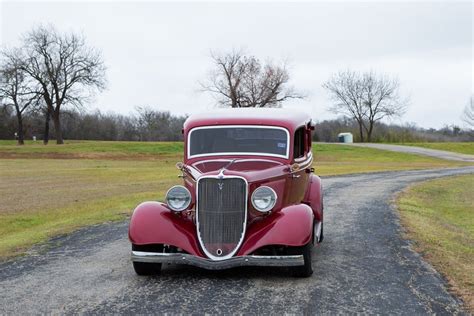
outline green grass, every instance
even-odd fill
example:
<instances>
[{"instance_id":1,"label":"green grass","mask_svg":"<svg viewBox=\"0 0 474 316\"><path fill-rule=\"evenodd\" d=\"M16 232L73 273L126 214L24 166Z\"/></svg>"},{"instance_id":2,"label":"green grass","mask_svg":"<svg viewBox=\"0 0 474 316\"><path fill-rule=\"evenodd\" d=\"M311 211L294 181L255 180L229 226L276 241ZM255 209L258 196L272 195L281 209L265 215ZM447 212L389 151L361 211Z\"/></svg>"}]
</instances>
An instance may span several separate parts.
<instances>
[{"instance_id":1,"label":"green grass","mask_svg":"<svg viewBox=\"0 0 474 316\"><path fill-rule=\"evenodd\" d=\"M40 142L27 141L25 146L18 146L15 141L10 141L0 140L0 153L7 154L13 154L19 157L24 156L28 156L32 154L47 154L54 158L54 154L61 155L68 155L73 158L92 157L100 157L102 156L116 158L135 156L152 155L165 155L183 153L183 142L125 142L103 141L65 141L65 145L57 145L53 142L45 146Z\"/></svg>"},{"instance_id":2,"label":"green grass","mask_svg":"<svg viewBox=\"0 0 474 316\"><path fill-rule=\"evenodd\" d=\"M314 154L314 165L317 174L324 175L332 175L369 172L391 171L436 168L451 167L467 165L466 163L461 163L438 159L430 157L382 150L371 148L330 144L313 144Z\"/></svg>"},{"instance_id":3,"label":"green grass","mask_svg":"<svg viewBox=\"0 0 474 316\"><path fill-rule=\"evenodd\" d=\"M169 187L178 182L178 171L175 167L175 163L179 158L175 157L170 159L137 161L133 162L127 161L63 159L6 159L0 160L0 220L0 258L20 253L27 247L56 235L66 233L83 226L102 222L122 219L129 215L135 206L142 201L163 199L163 195Z\"/></svg>"},{"instance_id":4,"label":"green grass","mask_svg":"<svg viewBox=\"0 0 474 316\"><path fill-rule=\"evenodd\" d=\"M465 154L474 155L474 142L441 142L439 143L402 143L399 145L415 146L427 148L432 149L441 150L459 153Z\"/></svg>"},{"instance_id":5,"label":"green grass","mask_svg":"<svg viewBox=\"0 0 474 316\"><path fill-rule=\"evenodd\" d=\"M87 225L109 221L123 219L130 214L135 206L143 200L161 200L169 187L180 182L177 176L179 172L175 167L175 163L183 159L183 144L179 142L161 143L74 141L69 141L64 145L51 144L47 146L37 143L28 142L25 146L18 146L12 141L0 141L0 225L0 258L21 253L28 247L56 235L66 233ZM462 166L466 164L407 154L384 151L368 148L326 144L315 144L314 149L316 173L320 175L333 175L351 173Z\"/></svg>"},{"instance_id":6,"label":"green grass","mask_svg":"<svg viewBox=\"0 0 474 316\"><path fill-rule=\"evenodd\" d=\"M474 181L474 175L459 176L434 180L415 185L400 195L398 199L398 204L403 225L407 230L407 237L415 242L415 247L439 271L446 276L453 290L461 296L470 310L474 312Z\"/></svg>"}]
</instances>

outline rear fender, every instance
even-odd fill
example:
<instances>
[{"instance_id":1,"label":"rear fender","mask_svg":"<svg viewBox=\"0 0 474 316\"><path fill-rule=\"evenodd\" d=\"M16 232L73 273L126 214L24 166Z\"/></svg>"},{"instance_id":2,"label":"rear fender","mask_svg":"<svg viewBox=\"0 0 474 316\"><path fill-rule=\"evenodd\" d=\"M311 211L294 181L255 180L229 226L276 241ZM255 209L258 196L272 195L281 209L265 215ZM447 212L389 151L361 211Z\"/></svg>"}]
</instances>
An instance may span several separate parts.
<instances>
[{"instance_id":1,"label":"rear fender","mask_svg":"<svg viewBox=\"0 0 474 316\"><path fill-rule=\"evenodd\" d=\"M131 218L129 229L129 238L132 243L137 245L158 244L165 244L174 246L182 249L191 254L204 257L199 247L197 239L196 228L193 222L182 217L178 214L173 213L165 204L157 202L144 202L135 209Z\"/></svg>"},{"instance_id":2,"label":"rear fender","mask_svg":"<svg viewBox=\"0 0 474 316\"><path fill-rule=\"evenodd\" d=\"M313 211L307 204L300 204L286 207L279 212L272 213L260 221L253 224L247 228L246 237L237 255L247 255L262 247L272 245L299 246L303 246L312 240L313 228Z\"/></svg>"}]
</instances>

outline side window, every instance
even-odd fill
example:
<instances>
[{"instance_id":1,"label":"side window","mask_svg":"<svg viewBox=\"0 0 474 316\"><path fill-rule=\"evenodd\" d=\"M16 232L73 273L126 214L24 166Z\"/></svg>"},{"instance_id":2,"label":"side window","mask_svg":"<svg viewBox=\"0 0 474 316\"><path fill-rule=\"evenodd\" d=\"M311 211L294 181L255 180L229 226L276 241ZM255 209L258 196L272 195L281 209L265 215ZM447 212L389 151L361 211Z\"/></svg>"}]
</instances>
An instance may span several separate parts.
<instances>
[{"instance_id":1,"label":"side window","mask_svg":"<svg viewBox=\"0 0 474 316\"><path fill-rule=\"evenodd\" d=\"M294 144L294 158L300 158L304 156L305 150L305 129L306 128L302 127L298 129L297 129L295 133Z\"/></svg>"},{"instance_id":2,"label":"side window","mask_svg":"<svg viewBox=\"0 0 474 316\"><path fill-rule=\"evenodd\" d=\"M311 150L312 144L312 136L311 129L307 129L306 132L306 147L305 151L308 152L312 151Z\"/></svg>"}]
</instances>

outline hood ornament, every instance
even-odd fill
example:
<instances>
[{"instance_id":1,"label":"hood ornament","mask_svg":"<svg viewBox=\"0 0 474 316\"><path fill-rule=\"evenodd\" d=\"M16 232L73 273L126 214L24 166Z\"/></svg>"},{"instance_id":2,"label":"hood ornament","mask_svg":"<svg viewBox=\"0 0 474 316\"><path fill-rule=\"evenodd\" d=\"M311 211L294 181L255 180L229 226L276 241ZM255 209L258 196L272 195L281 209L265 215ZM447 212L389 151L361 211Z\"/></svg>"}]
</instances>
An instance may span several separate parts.
<instances>
[{"instance_id":1,"label":"hood ornament","mask_svg":"<svg viewBox=\"0 0 474 316\"><path fill-rule=\"evenodd\" d=\"M221 169L218 175L217 174L217 178L221 180L221 178L222 180L224 176L223 172L224 174L224 169Z\"/></svg>"},{"instance_id":2,"label":"hood ornament","mask_svg":"<svg viewBox=\"0 0 474 316\"><path fill-rule=\"evenodd\" d=\"M221 169L217 177L219 178L217 179L223 179L224 175L224 171L234 163L237 159L234 159L232 160L226 165Z\"/></svg>"}]
</instances>

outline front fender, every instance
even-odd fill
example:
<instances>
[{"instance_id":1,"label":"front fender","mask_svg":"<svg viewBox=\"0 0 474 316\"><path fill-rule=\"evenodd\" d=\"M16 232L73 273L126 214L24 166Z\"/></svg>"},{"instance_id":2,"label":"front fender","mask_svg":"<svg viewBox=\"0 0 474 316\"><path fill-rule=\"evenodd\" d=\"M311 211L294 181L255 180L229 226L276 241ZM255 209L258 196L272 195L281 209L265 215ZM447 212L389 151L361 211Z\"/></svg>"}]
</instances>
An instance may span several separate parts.
<instances>
[{"instance_id":1,"label":"front fender","mask_svg":"<svg viewBox=\"0 0 474 316\"><path fill-rule=\"evenodd\" d=\"M279 212L272 213L267 217L251 225L246 232L246 237L237 255L247 255L262 247L270 245L303 246L312 240L313 228L313 220L314 216L311 207L305 204L299 204L286 207Z\"/></svg>"},{"instance_id":2,"label":"front fender","mask_svg":"<svg viewBox=\"0 0 474 316\"><path fill-rule=\"evenodd\" d=\"M323 215L322 186L321 179L317 175L311 174L310 178L310 182L306 191L304 199L304 203L309 205L313 210L316 221L323 221Z\"/></svg>"},{"instance_id":3,"label":"front fender","mask_svg":"<svg viewBox=\"0 0 474 316\"><path fill-rule=\"evenodd\" d=\"M165 204L157 202L145 202L136 207L131 218L129 229L129 238L132 243L137 245L156 244L164 244L176 246L191 254L203 257L196 238L196 227L192 222L172 212Z\"/></svg>"}]
</instances>

